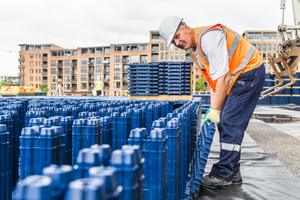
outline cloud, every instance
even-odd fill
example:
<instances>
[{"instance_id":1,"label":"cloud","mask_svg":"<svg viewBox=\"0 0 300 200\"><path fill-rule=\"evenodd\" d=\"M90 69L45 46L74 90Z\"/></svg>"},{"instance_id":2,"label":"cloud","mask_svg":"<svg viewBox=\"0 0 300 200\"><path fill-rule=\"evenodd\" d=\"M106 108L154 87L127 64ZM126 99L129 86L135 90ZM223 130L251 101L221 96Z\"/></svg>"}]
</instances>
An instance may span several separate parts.
<instances>
[{"instance_id":1,"label":"cloud","mask_svg":"<svg viewBox=\"0 0 300 200\"><path fill-rule=\"evenodd\" d=\"M150 30L157 30L161 21L168 16L178 16L183 17L188 24L193 27L197 27L210 24L221 23L235 30L241 34L246 30L276 30L281 21L282 13L280 9L280 1L268 0L253 0L249 1L241 0L212 0L208 1L190 0L153 0L149 1L141 0L87 0L83 1L79 0L29 0L27 1L18 0L4 1L0 3L0 28L1 26L0 39L1 43L0 50L0 64L1 74L18 74L18 52L8 53L8 51L19 51L18 44L25 43L34 44L49 43L53 43L65 48L73 48L91 46L98 46L122 43L149 42L149 34ZM287 1L285 14L286 24L293 24L293 20L291 2Z\"/></svg>"}]
</instances>

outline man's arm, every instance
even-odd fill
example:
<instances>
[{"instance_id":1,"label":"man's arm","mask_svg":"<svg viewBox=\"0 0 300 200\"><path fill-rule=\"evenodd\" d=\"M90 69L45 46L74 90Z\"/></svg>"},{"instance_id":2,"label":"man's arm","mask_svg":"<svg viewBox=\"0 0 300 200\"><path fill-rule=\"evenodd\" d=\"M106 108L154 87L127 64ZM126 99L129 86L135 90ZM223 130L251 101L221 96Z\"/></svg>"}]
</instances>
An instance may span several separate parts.
<instances>
[{"instance_id":1,"label":"man's arm","mask_svg":"<svg viewBox=\"0 0 300 200\"><path fill-rule=\"evenodd\" d=\"M211 103L211 107L219 111L220 111L227 94L227 91L229 87L230 78L230 74L228 71L226 74L222 76L217 79L216 90L217 91L213 91L213 89L210 89L210 95Z\"/></svg>"}]
</instances>

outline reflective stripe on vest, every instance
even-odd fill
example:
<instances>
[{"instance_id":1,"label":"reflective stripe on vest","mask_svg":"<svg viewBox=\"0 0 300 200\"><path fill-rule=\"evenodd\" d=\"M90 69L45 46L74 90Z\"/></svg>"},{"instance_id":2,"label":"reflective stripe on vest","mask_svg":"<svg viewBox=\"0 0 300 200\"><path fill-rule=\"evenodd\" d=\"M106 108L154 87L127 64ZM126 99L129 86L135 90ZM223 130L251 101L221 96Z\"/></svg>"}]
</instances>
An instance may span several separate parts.
<instances>
[{"instance_id":1,"label":"reflective stripe on vest","mask_svg":"<svg viewBox=\"0 0 300 200\"><path fill-rule=\"evenodd\" d=\"M221 144L221 149L231 151L235 151L239 152L241 148L241 145L236 144L222 143Z\"/></svg>"},{"instance_id":2,"label":"reflective stripe on vest","mask_svg":"<svg viewBox=\"0 0 300 200\"><path fill-rule=\"evenodd\" d=\"M209 31L217 28L225 32L226 37L226 41L228 54L228 62L229 72L231 76L230 79L230 84L229 88L227 92L228 95L235 81L241 73L245 72L260 66L262 62L261 58L256 48L243 38L239 34L220 24L217 24L213 26L207 26L193 29L195 30L196 47L197 45L196 51L198 52L201 62L204 66L199 66L198 61L194 54L192 56L194 61L199 68L204 78L210 85L213 90L215 90L217 80L212 80L210 77L209 62L206 56L203 52L201 48L201 39L204 34Z\"/></svg>"}]
</instances>

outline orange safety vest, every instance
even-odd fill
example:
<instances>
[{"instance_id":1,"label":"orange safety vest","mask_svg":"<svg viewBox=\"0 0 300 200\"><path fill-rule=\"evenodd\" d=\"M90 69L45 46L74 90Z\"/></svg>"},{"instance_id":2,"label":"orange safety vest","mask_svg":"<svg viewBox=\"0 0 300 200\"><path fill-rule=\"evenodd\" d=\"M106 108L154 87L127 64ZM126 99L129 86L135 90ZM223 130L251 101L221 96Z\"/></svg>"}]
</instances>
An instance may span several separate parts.
<instances>
[{"instance_id":1,"label":"orange safety vest","mask_svg":"<svg viewBox=\"0 0 300 200\"><path fill-rule=\"evenodd\" d=\"M231 76L229 88L226 95L229 95L231 89L236 80L240 74L258 67L262 64L262 60L258 50L241 36L237 33L225 26L221 24L215 24L217 25L194 28L194 32L197 49L196 49L203 65L199 65L196 58L194 54L193 55L194 62L195 62L204 78L210 85L215 92L216 88L216 84L217 80L213 81L210 77L209 62L206 57L201 48L201 38L203 34L209 31L218 27L222 29L226 33L226 37L228 56L228 60L229 72Z\"/></svg>"}]
</instances>

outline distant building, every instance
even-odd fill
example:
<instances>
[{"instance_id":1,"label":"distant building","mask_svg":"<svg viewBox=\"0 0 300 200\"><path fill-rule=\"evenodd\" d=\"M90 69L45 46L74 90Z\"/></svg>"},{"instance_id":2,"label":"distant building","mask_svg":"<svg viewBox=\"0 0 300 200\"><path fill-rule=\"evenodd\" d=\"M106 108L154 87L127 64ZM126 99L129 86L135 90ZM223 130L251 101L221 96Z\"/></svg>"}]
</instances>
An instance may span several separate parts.
<instances>
[{"instance_id":1,"label":"distant building","mask_svg":"<svg viewBox=\"0 0 300 200\"><path fill-rule=\"evenodd\" d=\"M19 76L4 75L0 75L0 82L5 81L3 80L9 79L16 83L18 83L19 77Z\"/></svg>"},{"instance_id":2,"label":"distant building","mask_svg":"<svg viewBox=\"0 0 300 200\"><path fill-rule=\"evenodd\" d=\"M277 51L279 51L281 47L282 41L281 34L277 31L273 31L267 30L269 31L257 30L246 30L242 35L244 38L254 46L255 46L260 53L261 56L266 68L266 73L274 73L270 64L268 60L268 57L273 56L275 59L277 56ZM293 36L292 31L288 31L288 37L293 40Z\"/></svg>"}]
</instances>

